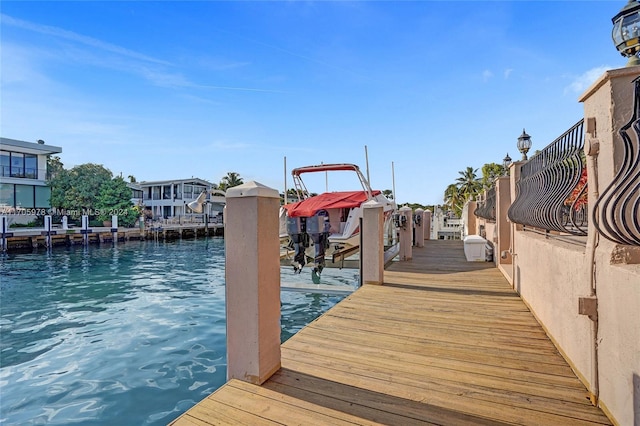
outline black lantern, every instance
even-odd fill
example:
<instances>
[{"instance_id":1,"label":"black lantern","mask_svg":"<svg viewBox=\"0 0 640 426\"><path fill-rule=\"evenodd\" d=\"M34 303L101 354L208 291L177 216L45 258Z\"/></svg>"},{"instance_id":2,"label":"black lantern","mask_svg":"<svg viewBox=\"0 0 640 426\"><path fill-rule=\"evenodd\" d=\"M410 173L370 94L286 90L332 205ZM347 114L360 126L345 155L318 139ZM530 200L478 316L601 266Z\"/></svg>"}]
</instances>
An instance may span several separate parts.
<instances>
[{"instance_id":1,"label":"black lantern","mask_svg":"<svg viewBox=\"0 0 640 426\"><path fill-rule=\"evenodd\" d=\"M638 55L640 51L640 2L633 0L629 0L629 2L621 9L619 13L612 18L613 25L612 36L615 46L622 56L630 58L626 66L631 66L640 65L640 59Z\"/></svg>"},{"instance_id":2,"label":"black lantern","mask_svg":"<svg viewBox=\"0 0 640 426\"><path fill-rule=\"evenodd\" d=\"M509 167L512 161L512 160L508 153L507 152L505 159L504 157L503 162L504 176L507 176L509 172Z\"/></svg>"},{"instance_id":3,"label":"black lantern","mask_svg":"<svg viewBox=\"0 0 640 426\"><path fill-rule=\"evenodd\" d=\"M524 128L522 134L518 139L517 146L519 151L522 153L522 160L525 161L527 160L527 153L531 147L532 144L530 135L529 135L525 132Z\"/></svg>"}]
</instances>

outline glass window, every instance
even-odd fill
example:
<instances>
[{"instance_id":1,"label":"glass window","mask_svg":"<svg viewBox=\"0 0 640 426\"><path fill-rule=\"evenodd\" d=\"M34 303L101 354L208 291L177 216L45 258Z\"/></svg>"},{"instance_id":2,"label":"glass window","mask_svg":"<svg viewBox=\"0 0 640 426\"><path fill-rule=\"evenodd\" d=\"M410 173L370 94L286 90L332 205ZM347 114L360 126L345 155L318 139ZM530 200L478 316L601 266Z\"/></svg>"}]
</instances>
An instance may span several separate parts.
<instances>
[{"instance_id":1,"label":"glass window","mask_svg":"<svg viewBox=\"0 0 640 426\"><path fill-rule=\"evenodd\" d=\"M2 183L0 186L0 211L6 207L14 207L14 185L10 184Z\"/></svg>"},{"instance_id":2,"label":"glass window","mask_svg":"<svg viewBox=\"0 0 640 426\"><path fill-rule=\"evenodd\" d=\"M6 151L0 151L0 176L10 176L10 153Z\"/></svg>"},{"instance_id":3,"label":"glass window","mask_svg":"<svg viewBox=\"0 0 640 426\"><path fill-rule=\"evenodd\" d=\"M24 154L24 165L25 169L24 174L26 178L37 179L38 177L37 155L33 154Z\"/></svg>"},{"instance_id":4,"label":"glass window","mask_svg":"<svg viewBox=\"0 0 640 426\"><path fill-rule=\"evenodd\" d=\"M51 188L46 186L35 186L35 208L50 208Z\"/></svg>"},{"instance_id":5,"label":"glass window","mask_svg":"<svg viewBox=\"0 0 640 426\"><path fill-rule=\"evenodd\" d=\"M34 208L34 185L15 185L16 207L29 208Z\"/></svg>"},{"instance_id":6,"label":"glass window","mask_svg":"<svg viewBox=\"0 0 640 426\"><path fill-rule=\"evenodd\" d=\"M11 155L11 176L16 177L23 177L24 173L24 154L20 153L16 153L12 152Z\"/></svg>"},{"instance_id":7,"label":"glass window","mask_svg":"<svg viewBox=\"0 0 640 426\"><path fill-rule=\"evenodd\" d=\"M184 185L184 198L189 199L193 198L193 186L191 185Z\"/></svg>"}]
</instances>

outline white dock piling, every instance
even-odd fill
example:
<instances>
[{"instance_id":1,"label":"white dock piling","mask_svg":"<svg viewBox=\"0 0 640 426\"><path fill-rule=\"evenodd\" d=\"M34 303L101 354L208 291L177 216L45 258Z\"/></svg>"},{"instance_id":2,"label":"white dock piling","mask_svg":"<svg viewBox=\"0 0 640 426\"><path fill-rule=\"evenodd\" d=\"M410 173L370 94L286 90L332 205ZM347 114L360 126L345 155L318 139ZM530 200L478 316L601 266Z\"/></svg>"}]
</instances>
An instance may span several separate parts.
<instances>
[{"instance_id":1,"label":"white dock piling","mask_svg":"<svg viewBox=\"0 0 640 426\"><path fill-rule=\"evenodd\" d=\"M279 192L253 181L231 188L226 192L226 206L225 223L227 346L227 379L235 378L255 384L261 384L280 368L281 363L280 340L280 257L278 228Z\"/></svg>"},{"instance_id":2,"label":"white dock piling","mask_svg":"<svg viewBox=\"0 0 640 426\"><path fill-rule=\"evenodd\" d=\"M383 205L373 200L363 203L362 245L360 249L362 261L362 272L361 270L362 282L364 285L368 284L379 285L383 283L384 269L384 243L383 236L384 220Z\"/></svg>"}]
</instances>

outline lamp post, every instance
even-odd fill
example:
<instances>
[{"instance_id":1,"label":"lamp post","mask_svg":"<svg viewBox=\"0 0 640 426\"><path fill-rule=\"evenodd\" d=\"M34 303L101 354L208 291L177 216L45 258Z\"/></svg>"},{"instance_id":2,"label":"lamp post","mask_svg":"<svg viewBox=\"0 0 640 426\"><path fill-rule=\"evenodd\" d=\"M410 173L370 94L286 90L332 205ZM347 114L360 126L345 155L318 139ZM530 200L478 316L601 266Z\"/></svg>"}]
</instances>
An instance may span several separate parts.
<instances>
[{"instance_id":1,"label":"lamp post","mask_svg":"<svg viewBox=\"0 0 640 426\"><path fill-rule=\"evenodd\" d=\"M522 160L525 161L529 158L527 158L527 153L531 147L532 144L530 135L529 135L525 132L524 128L522 133L518 138L517 146L519 151L522 153Z\"/></svg>"},{"instance_id":2,"label":"lamp post","mask_svg":"<svg viewBox=\"0 0 640 426\"><path fill-rule=\"evenodd\" d=\"M508 153L507 153L503 161L504 176L508 176L509 172L509 167L512 161L512 160Z\"/></svg>"},{"instance_id":3,"label":"lamp post","mask_svg":"<svg viewBox=\"0 0 640 426\"><path fill-rule=\"evenodd\" d=\"M615 46L622 56L630 58L626 66L635 66L640 65L640 59L638 55L640 52L640 2L633 0L629 0L627 4L612 19L613 25L612 36Z\"/></svg>"}]
</instances>

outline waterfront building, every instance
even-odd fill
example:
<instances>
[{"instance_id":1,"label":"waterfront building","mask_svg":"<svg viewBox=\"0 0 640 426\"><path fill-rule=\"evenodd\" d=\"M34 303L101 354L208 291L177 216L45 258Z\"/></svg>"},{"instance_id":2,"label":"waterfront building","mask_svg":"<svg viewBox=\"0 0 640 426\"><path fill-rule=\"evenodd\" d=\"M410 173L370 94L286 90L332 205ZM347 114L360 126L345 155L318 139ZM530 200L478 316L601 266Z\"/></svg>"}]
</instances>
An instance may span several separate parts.
<instances>
[{"instance_id":1,"label":"waterfront building","mask_svg":"<svg viewBox=\"0 0 640 426\"><path fill-rule=\"evenodd\" d=\"M13 223L25 223L34 219L37 215L51 208L50 200L51 190L47 185L47 159L50 155L61 153L63 148L46 144L41 139L34 143L6 138L0 138L0 213L13 216Z\"/></svg>"},{"instance_id":2,"label":"waterfront building","mask_svg":"<svg viewBox=\"0 0 640 426\"><path fill-rule=\"evenodd\" d=\"M455 216L451 211L445 212L439 206L436 207L432 222L431 237L433 239L444 239L448 240L453 239L461 239L463 230L463 221Z\"/></svg>"},{"instance_id":3,"label":"waterfront building","mask_svg":"<svg viewBox=\"0 0 640 426\"><path fill-rule=\"evenodd\" d=\"M126 184L131 190L132 191L132 195L131 200L134 206L142 206L144 205L143 200L143 192L142 188L140 184L136 182L130 182Z\"/></svg>"},{"instance_id":4,"label":"waterfront building","mask_svg":"<svg viewBox=\"0 0 640 426\"><path fill-rule=\"evenodd\" d=\"M145 181L137 183L142 193L142 203L145 209L150 210L156 219L161 218L166 219L195 214L188 206L190 202L195 201L202 192L206 191L207 194L204 213L210 216L215 216L222 212L225 202L224 196L212 196L210 193L215 184L199 178L190 178L188 179L179 179L155 181Z\"/></svg>"}]
</instances>

